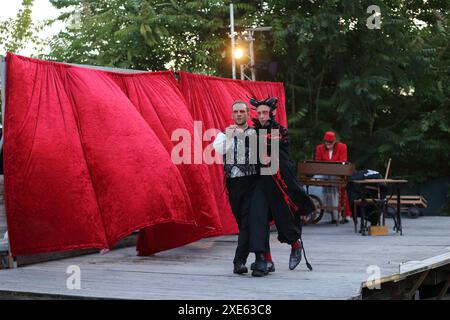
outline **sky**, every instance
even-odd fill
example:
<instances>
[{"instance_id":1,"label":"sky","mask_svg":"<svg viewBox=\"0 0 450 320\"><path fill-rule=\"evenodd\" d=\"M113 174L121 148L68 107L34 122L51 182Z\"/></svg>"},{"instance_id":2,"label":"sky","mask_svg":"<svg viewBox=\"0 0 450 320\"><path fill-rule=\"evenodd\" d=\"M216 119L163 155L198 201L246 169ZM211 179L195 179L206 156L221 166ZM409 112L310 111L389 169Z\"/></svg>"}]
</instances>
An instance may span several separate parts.
<instances>
[{"instance_id":1,"label":"sky","mask_svg":"<svg viewBox=\"0 0 450 320\"><path fill-rule=\"evenodd\" d=\"M52 6L48 0L34 0L33 13L33 21L37 22L38 21L55 18L58 16L58 10ZM14 18L21 6L22 0L0 0L0 21L10 18ZM44 39L57 33L63 28L63 23L55 23L54 25L45 29L40 35ZM31 45L19 53L28 56L34 53L31 47Z\"/></svg>"}]
</instances>

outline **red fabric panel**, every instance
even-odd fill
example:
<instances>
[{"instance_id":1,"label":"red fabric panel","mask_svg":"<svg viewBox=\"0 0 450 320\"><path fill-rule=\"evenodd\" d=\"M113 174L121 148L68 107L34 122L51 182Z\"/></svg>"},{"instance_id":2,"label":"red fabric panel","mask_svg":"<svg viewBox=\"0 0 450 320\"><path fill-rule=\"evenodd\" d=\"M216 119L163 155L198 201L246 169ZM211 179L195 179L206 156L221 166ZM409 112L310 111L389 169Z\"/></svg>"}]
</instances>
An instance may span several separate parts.
<instances>
[{"instance_id":1,"label":"red fabric panel","mask_svg":"<svg viewBox=\"0 0 450 320\"><path fill-rule=\"evenodd\" d=\"M240 99L240 100L249 101L249 97L254 97L258 99L262 99L271 96L276 96L279 100L279 105L276 116L278 121L285 126L287 125L285 107L285 97L283 83L265 82L259 82L235 80L209 76L197 75L185 72L180 72L180 76L179 87L185 99L194 120L202 121L204 131L211 128L216 128L222 131L224 128L233 123L231 116L231 106L234 101ZM218 183L212 185L214 193L216 194L218 206L221 210L221 216L224 234L230 234L238 232L234 217L232 214L227 195L224 191L225 189L223 177L223 166L219 164L208 165L212 179ZM251 116L256 117L255 112L251 110ZM250 118L248 123L252 124Z\"/></svg>"},{"instance_id":2,"label":"red fabric panel","mask_svg":"<svg viewBox=\"0 0 450 320\"><path fill-rule=\"evenodd\" d=\"M231 122L230 104L236 99L247 99L246 95L255 95L258 99L268 94L278 96L282 105L279 111L280 121L285 122L283 85L279 84L244 82L182 73L182 81L178 87L171 72L124 74L92 70L17 56L8 53L7 96L5 120L4 166L5 174L5 199L12 255L21 255L86 248L110 248L121 238L135 230L141 230L138 246L138 254L145 255L179 246L205 237L238 232L231 212L223 183L222 165L188 164L174 165L170 157L173 146L179 142L170 141L174 129L185 128L190 135L194 135L193 120L203 120L203 129L212 128L222 129Z\"/></svg>"},{"instance_id":3,"label":"red fabric panel","mask_svg":"<svg viewBox=\"0 0 450 320\"><path fill-rule=\"evenodd\" d=\"M179 86L194 120L200 120L212 125L220 129L232 123L230 106L236 100L243 100L248 102L250 97L254 97L258 99L263 99L269 97L276 97L279 99L278 106L276 113L276 120L287 128L287 122L285 104L285 92L283 83L279 82L246 81L194 74L180 71L180 77ZM251 116L256 118L256 112L251 110Z\"/></svg>"},{"instance_id":4,"label":"red fabric panel","mask_svg":"<svg viewBox=\"0 0 450 320\"><path fill-rule=\"evenodd\" d=\"M161 143L155 132L148 125L124 93L108 74L100 71L77 68L71 68L68 72L68 89L73 97L73 102L79 121L79 125L86 159L90 168L93 182L110 246L122 237L144 226L170 222L196 225L187 190L180 173L171 160L170 155Z\"/></svg>"},{"instance_id":5,"label":"red fabric panel","mask_svg":"<svg viewBox=\"0 0 450 320\"><path fill-rule=\"evenodd\" d=\"M193 119L187 108L184 99L179 91L172 72L156 72L130 76L109 73L111 77L117 82L151 128L153 128L158 138L165 147L167 152L171 153L173 146L179 142L171 142L171 133L180 128L185 128L193 139L194 133ZM189 228L167 224L156 228L146 228L141 231L138 244L138 253L144 256L161 250L162 245L165 249L198 240L204 237L222 234L222 226L216 201L211 188L211 182L206 164L178 164L178 168L181 174L193 207L193 218L197 224L197 228ZM193 159L194 148L191 148L190 158Z\"/></svg>"},{"instance_id":6,"label":"red fabric panel","mask_svg":"<svg viewBox=\"0 0 450 320\"><path fill-rule=\"evenodd\" d=\"M110 248L117 240L135 230L148 226L155 228L172 224L191 225L194 229L196 223L187 191L180 173L156 135L116 83L104 72L85 69L20 57L8 54L7 98L5 126L5 199L12 254L17 255L84 248Z\"/></svg>"},{"instance_id":7,"label":"red fabric panel","mask_svg":"<svg viewBox=\"0 0 450 320\"><path fill-rule=\"evenodd\" d=\"M13 255L19 255L52 251L86 248L103 248L108 246L98 206L81 145L76 122L69 99L64 88L64 81L61 75L66 71L62 65L33 62L20 57L8 54L7 59L7 74L4 153L5 201L11 251Z\"/></svg>"}]
</instances>

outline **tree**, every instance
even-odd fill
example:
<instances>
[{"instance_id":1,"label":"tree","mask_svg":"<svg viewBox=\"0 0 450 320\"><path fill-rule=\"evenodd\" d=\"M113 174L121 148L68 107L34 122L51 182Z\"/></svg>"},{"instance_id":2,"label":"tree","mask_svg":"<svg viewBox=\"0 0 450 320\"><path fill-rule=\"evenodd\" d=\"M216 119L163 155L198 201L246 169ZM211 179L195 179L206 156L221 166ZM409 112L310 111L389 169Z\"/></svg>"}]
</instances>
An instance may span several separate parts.
<instances>
[{"instance_id":1,"label":"tree","mask_svg":"<svg viewBox=\"0 0 450 320\"><path fill-rule=\"evenodd\" d=\"M439 176L450 176L449 121L450 117L450 86L448 77L450 73L449 21L450 1L380 1L381 28L370 30L366 25L369 15L366 10L373 1L342 1L298 2L273 0L268 2L269 14L264 17L265 24L274 26L273 45L274 59L280 61L279 80L285 82L290 113L290 130L295 142L295 156L298 160L312 157L315 144L319 143L325 130L335 130L349 146L350 159L359 168L370 168L384 172L388 157L393 159L392 174L417 182Z\"/></svg>"},{"instance_id":2,"label":"tree","mask_svg":"<svg viewBox=\"0 0 450 320\"><path fill-rule=\"evenodd\" d=\"M32 20L32 14L33 0L23 0L20 8L15 18L10 18L0 22L0 55L6 55L6 52L20 53L26 46L33 43L38 46L41 43L37 33L42 30L45 24L35 24ZM1 111L2 101L0 101L0 118L1 116Z\"/></svg>"},{"instance_id":3,"label":"tree","mask_svg":"<svg viewBox=\"0 0 450 320\"><path fill-rule=\"evenodd\" d=\"M380 29L369 30L366 25L369 15L366 10L372 1L331 1L316 2L268 1L270 14L265 17L266 24L274 26L273 46L277 60L281 61L279 79L287 83L289 103L294 104L290 109L295 112L290 118L291 132L298 135L296 150L302 151L297 158L311 158L315 143L319 142L324 131L334 129L349 144L352 160L360 167L370 167L382 170L389 157L393 158L396 174L418 179L439 175L449 175L448 166L436 167L435 162L449 164L448 149L443 139L449 138L444 118L448 113L449 92L447 79L449 66L448 53L448 15L449 1L427 2L383 1L380 6L382 20ZM430 145L423 129L425 124L436 123L431 132L439 137L439 142ZM414 19L425 21L426 27L418 27ZM426 164L433 170L419 170ZM433 113L426 116L426 110ZM429 152L438 158L430 157Z\"/></svg>"},{"instance_id":4,"label":"tree","mask_svg":"<svg viewBox=\"0 0 450 320\"><path fill-rule=\"evenodd\" d=\"M156 0L117 0L107 1L95 0L91 1L51 0L52 5L60 9L73 8L70 12L63 14L59 19L69 23L67 30L59 34L51 43L52 51L50 57L68 62L92 64L148 70L161 70L170 65L178 69L214 74L224 71L223 62L227 55L229 14L227 4L217 0L178 1ZM236 21L242 27L251 25L252 15L258 8L252 1L240 1L234 4L240 18Z\"/></svg>"},{"instance_id":5,"label":"tree","mask_svg":"<svg viewBox=\"0 0 450 320\"><path fill-rule=\"evenodd\" d=\"M320 142L324 131L333 130L348 144L350 160L360 169L367 168L384 171L388 158L393 158L392 174L418 182L437 176L450 176L450 125L450 55L449 38L450 0L388 0L378 1L381 17L380 28L369 29L367 23L375 19L367 10L374 2L369 0L331 0L313 1L268 0L264 1L235 1L236 28L240 31L251 26L272 26L274 32L257 34L255 45L257 61L278 61L278 71L275 79L267 77L261 79L282 81L286 84L289 126L294 141L293 154L295 160L312 158L315 145ZM100 1L51 0L56 7L73 10L61 16L62 20L71 21L68 28L54 39L50 58L71 62L103 65L148 70L161 70L171 65L178 69L229 77L230 72L228 3L214 0L122 0Z\"/></svg>"},{"instance_id":6,"label":"tree","mask_svg":"<svg viewBox=\"0 0 450 320\"><path fill-rule=\"evenodd\" d=\"M39 42L38 32L42 29L43 25L34 24L32 20L32 14L33 0L23 0L15 19L10 18L0 22L0 54L4 55L8 51L18 53L26 47L30 43L38 44Z\"/></svg>"}]
</instances>

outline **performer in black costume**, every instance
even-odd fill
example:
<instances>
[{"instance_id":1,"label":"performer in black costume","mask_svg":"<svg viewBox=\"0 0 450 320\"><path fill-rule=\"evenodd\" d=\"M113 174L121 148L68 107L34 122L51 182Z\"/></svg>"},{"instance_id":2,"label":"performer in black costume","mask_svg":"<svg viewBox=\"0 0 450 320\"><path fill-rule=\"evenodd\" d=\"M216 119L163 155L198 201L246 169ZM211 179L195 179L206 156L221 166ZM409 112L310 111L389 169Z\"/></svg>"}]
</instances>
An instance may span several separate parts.
<instances>
[{"instance_id":1,"label":"performer in black costume","mask_svg":"<svg viewBox=\"0 0 450 320\"><path fill-rule=\"evenodd\" d=\"M253 98L249 101L255 108L258 114L258 118L253 120L259 137L265 135L267 139L267 155L261 155L261 141L259 144L258 159L270 158L270 163L260 163L261 172L254 193L251 208L251 218L250 233L257 233L263 229L263 225L269 228L268 222L272 217L278 230L278 240L282 243L291 244L291 252L289 262L289 270L295 269L302 259L303 242L301 238L302 228L301 215L307 215L315 210L314 204L298 183L293 170L293 166L289 158L289 141L287 129L275 121L273 112L277 107L278 98L270 98L263 100L257 100ZM274 139L279 139L279 153L271 151L274 144ZM270 171L272 161L278 161L279 170ZM260 261L255 261L254 268L265 267ZM270 250L263 260L267 262L270 258ZM306 264L311 271L312 269L305 256ZM275 128L279 133L277 138Z\"/></svg>"},{"instance_id":2,"label":"performer in black costume","mask_svg":"<svg viewBox=\"0 0 450 320\"><path fill-rule=\"evenodd\" d=\"M250 225L254 223L249 219L250 208L251 202L258 177L257 148L257 139L256 130L247 124L247 119L249 115L249 108L246 102L242 101L237 101L232 104L233 119L235 124L226 128L224 132L218 134L214 142L214 147L217 152L224 155L224 170L229 199L232 211L234 215L239 228L238 243L233 261L234 267L233 273L242 274L249 272L245 265L250 252L255 252L256 260L262 261L264 252L268 251L268 240L269 234L267 228L267 223L254 226L250 233ZM253 270L252 276L265 276L272 267L264 265L263 268L257 268Z\"/></svg>"}]
</instances>

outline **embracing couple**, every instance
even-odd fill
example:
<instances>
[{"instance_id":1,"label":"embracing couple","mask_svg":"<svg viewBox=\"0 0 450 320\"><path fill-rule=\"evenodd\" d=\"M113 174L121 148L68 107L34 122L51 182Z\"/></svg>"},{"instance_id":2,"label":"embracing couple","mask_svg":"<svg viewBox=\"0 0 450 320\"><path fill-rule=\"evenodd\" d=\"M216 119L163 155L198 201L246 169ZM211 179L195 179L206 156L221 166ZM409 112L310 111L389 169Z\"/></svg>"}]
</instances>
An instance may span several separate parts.
<instances>
[{"instance_id":1,"label":"embracing couple","mask_svg":"<svg viewBox=\"0 0 450 320\"><path fill-rule=\"evenodd\" d=\"M263 276L275 271L275 266L272 260L269 242L270 238L270 223L274 220L278 233L278 240L291 246L291 251L289 261L289 269L294 270L302 260L303 243L301 238L302 226L301 216L307 215L314 210L314 205L306 193L297 182L289 157L289 142L287 129L274 120L274 111L277 107L278 99L274 97L263 100L250 99L250 103L257 112L257 118L253 119L253 127L248 125L249 113L249 106L247 102L240 100L234 102L231 107L234 124L218 134L214 142L214 147L217 152L223 155L226 184L231 208L239 228L238 243L234 259L234 273L239 274L249 273L246 264L250 252L255 253L255 262L251 264L252 276ZM312 269L305 256L308 269Z\"/></svg>"}]
</instances>

